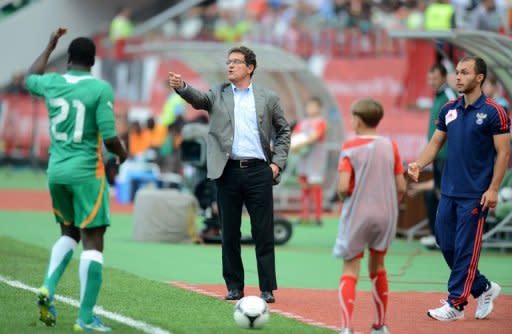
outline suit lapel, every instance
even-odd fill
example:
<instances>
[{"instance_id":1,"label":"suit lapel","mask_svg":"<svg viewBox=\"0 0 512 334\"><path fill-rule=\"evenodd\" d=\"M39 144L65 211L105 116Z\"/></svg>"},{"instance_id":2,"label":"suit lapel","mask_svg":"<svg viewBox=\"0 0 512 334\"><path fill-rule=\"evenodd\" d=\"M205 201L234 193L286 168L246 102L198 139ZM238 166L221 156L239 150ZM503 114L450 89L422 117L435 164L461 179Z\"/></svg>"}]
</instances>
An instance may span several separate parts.
<instances>
[{"instance_id":1,"label":"suit lapel","mask_svg":"<svg viewBox=\"0 0 512 334\"><path fill-rule=\"evenodd\" d=\"M232 86L228 83L223 90L222 97L231 122L234 129L234 98Z\"/></svg>"},{"instance_id":2,"label":"suit lapel","mask_svg":"<svg viewBox=\"0 0 512 334\"><path fill-rule=\"evenodd\" d=\"M265 102L265 98L263 92L263 91L253 84L253 92L255 104L256 114L257 114L258 126L260 130L263 130L262 127L263 116L264 112Z\"/></svg>"},{"instance_id":3,"label":"suit lapel","mask_svg":"<svg viewBox=\"0 0 512 334\"><path fill-rule=\"evenodd\" d=\"M253 84L253 93L254 97L255 107L257 118L259 134L260 141L262 145L263 151L266 157L267 161L270 159L270 150L269 152L270 142L269 133L270 129L268 127L269 125L263 123L265 109L266 103L265 94L263 89L261 89Z\"/></svg>"}]
</instances>

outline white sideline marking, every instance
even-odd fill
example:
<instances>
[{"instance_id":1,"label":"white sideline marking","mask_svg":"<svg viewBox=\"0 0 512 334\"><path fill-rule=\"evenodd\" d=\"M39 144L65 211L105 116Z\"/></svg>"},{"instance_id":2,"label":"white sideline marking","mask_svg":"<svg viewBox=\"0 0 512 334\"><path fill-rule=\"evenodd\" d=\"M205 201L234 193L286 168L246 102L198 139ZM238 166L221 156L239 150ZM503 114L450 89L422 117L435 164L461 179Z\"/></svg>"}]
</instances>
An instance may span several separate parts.
<instances>
[{"instance_id":1,"label":"white sideline marking","mask_svg":"<svg viewBox=\"0 0 512 334\"><path fill-rule=\"evenodd\" d=\"M281 315L313 326L325 328L337 331L340 329L338 327L329 325L325 323L306 318L296 314L278 309L270 307L270 313L276 313ZM182 282L172 281L171 284L177 287L188 290L194 292L199 293L213 297L222 298L222 296L216 293L207 291L201 288L187 284ZM356 332L354 334L360 334L362 333Z\"/></svg>"},{"instance_id":2,"label":"white sideline marking","mask_svg":"<svg viewBox=\"0 0 512 334\"><path fill-rule=\"evenodd\" d=\"M156 327L142 321L138 320L113 312L107 311L103 307L99 306L95 306L94 309L95 313L104 317L115 321L136 329L140 330L145 333L152 334L171 334L171 332L158 327ZM19 281L15 280L11 280L1 275L0 276L0 282L8 285L12 287L21 289L35 293L37 293L38 289L27 285ZM72 306L78 308L80 307L79 301L68 297L59 295L55 295L55 299L61 302Z\"/></svg>"}]
</instances>

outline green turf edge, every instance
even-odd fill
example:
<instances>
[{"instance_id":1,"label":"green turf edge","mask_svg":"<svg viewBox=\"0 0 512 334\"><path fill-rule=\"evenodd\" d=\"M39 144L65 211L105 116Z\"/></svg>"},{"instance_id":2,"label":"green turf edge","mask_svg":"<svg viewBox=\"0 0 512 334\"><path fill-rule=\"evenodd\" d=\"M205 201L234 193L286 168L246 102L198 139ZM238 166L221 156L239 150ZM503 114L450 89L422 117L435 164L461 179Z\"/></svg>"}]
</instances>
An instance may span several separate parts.
<instances>
[{"instance_id":1,"label":"green turf edge","mask_svg":"<svg viewBox=\"0 0 512 334\"><path fill-rule=\"evenodd\" d=\"M247 333L247 331L237 328L232 318L233 304L210 297L173 287L165 283L141 278L121 270L105 267L102 290L97 303L107 310L125 315L177 333ZM6 237L0 237L0 275L12 279L17 280L34 287L39 286L47 265L48 250ZM0 296L2 312L0 319L0 333L44 333L49 330L37 322L37 309L35 305L35 295L0 283ZM313 327L272 313L270 322L260 333L332 333L332 331ZM76 299L79 297L78 260L72 260L59 285L56 293ZM78 310L58 302L59 319L57 328L51 329L51 333L60 333L69 332L75 319ZM134 331L114 321L105 318L105 323L121 333L130 333Z\"/></svg>"},{"instance_id":2,"label":"green turf edge","mask_svg":"<svg viewBox=\"0 0 512 334\"><path fill-rule=\"evenodd\" d=\"M160 281L180 281L192 284L224 284L221 272L221 255L219 246L205 246L189 244L177 244L150 242L137 242L132 239L133 216L126 214L112 214L112 224L105 236L105 261L106 265L135 274L145 278ZM336 289L342 266L342 261L331 256L332 244L337 229L335 217L326 217L324 226L320 228L315 226L294 226L294 235L288 244L276 248L276 264L279 287ZM391 291L446 291L449 271L439 251L428 251L421 247L417 241L409 242L402 240L395 240L388 252L386 263ZM36 212L0 211L0 234L38 246L49 250L57 238L59 231L58 225L54 223L52 213ZM503 264L511 259L510 254L493 251L483 251L478 268L491 279L502 285L504 294L512 294L512 271L503 270ZM246 272L246 285L258 286L257 266L253 246L243 248L242 255ZM371 287L366 268L367 256L362 261L361 276L358 285L358 290L369 291ZM244 229L248 228L247 218L244 218ZM151 260L151 265L147 265L147 259Z\"/></svg>"},{"instance_id":3,"label":"green turf edge","mask_svg":"<svg viewBox=\"0 0 512 334\"><path fill-rule=\"evenodd\" d=\"M0 169L0 189L31 190L47 190L48 188L47 178L46 171L43 169L18 168L10 167L4 167Z\"/></svg>"}]
</instances>

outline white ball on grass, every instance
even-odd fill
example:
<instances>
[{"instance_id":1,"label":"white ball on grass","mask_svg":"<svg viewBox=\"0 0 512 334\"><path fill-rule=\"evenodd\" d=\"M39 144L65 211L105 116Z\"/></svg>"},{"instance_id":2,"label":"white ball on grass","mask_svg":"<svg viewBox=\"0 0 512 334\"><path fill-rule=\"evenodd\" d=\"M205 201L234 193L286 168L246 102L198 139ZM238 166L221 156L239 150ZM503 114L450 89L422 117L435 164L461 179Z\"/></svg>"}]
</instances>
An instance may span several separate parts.
<instances>
[{"instance_id":1,"label":"white ball on grass","mask_svg":"<svg viewBox=\"0 0 512 334\"><path fill-rule=\"evenodd\" d=\"M261 328L268 322L270 316L268 304L261 298L256 296L246 296L238 301L235 306L234 315L234 319L237 325L242 328L252 329L256 329Z\"/></svg>"}]
</instances>

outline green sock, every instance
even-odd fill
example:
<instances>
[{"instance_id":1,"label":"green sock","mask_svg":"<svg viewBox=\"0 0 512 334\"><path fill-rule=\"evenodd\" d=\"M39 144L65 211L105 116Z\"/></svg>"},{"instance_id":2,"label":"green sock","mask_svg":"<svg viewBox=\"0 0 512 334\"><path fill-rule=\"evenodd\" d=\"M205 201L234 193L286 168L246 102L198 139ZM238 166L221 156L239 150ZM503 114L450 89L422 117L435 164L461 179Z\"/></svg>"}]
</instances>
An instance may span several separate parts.
<instances>
[{"instance_id":1,"label":"green sock","mask_svg":"<svg viewBox=\"0 0 512 334\"><path fill-rule=\"evenodd\" d=\"M44 281L43 286L49 289L50 296L53 296L57 285L73 255L74 250L77 246L77 242L73 239L67 236L61 236L54 245L51 252L48 268Z\"/></svg>"},{"instance_id":2,"label":"green sock","mask_svg":"<svg viewBox=\"0 0 512 334\"><path fill-rule=\"evenodd\" d=\"M82 252L79 266L80 284L80 306L79 317L84 323L88 324L93 321L93 309L96 303L102 283L102 277L103 257L102 253L96 250L86 250Z\"/></svg>"}]
</instances>

